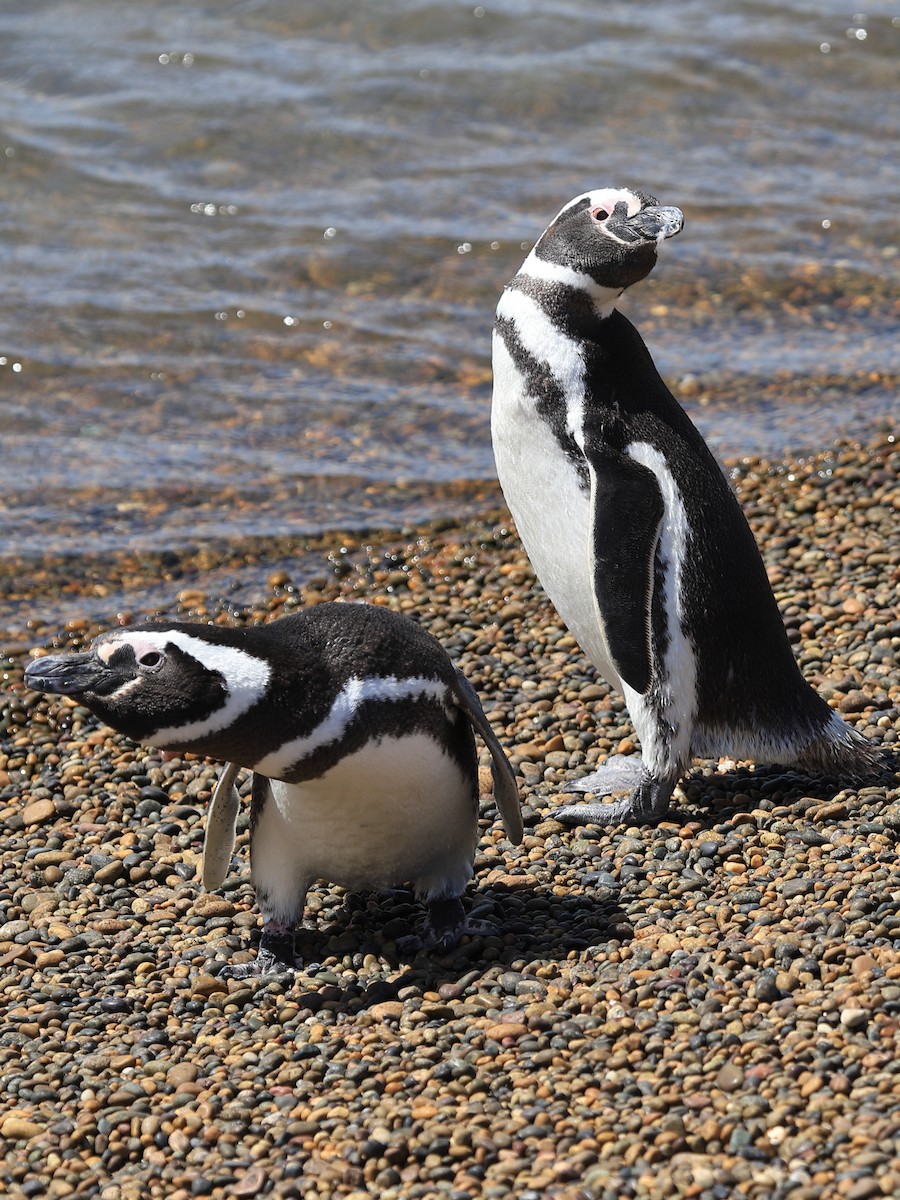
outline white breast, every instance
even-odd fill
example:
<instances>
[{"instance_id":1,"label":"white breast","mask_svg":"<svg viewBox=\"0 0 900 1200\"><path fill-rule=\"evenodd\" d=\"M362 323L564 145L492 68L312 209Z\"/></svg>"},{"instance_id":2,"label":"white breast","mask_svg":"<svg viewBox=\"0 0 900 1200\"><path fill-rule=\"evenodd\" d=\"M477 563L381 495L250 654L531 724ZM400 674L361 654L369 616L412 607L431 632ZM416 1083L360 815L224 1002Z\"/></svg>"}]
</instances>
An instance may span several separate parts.
<instances>
[{"instance_id":1,"label":"white breast","mask_svg":"<svg viewBox=\"0 0 900 1200\"><path fill-rule=\"evenodd\" d=\"M494 385L492 408L492 439L499 480L522 541L545 591L588 657L609 682L618 687L618 676L609 660L593 597L590 545L591 503L589 491L581 485L577 472L545 420L538 414L534 398L526 393L524 381L500 337L495 334L493 355Z\"/></svg>"},{"instance_id":2,"label":"white breast","mask_svg":"<svg viewBox=\"0 0 900 1200\"><path fill-rule=\"evenodd\" d=\"M397 738L386 737L344 758L321 778L295 785L271 780L272 796L255 827L252 843L252 868L255 885L268 896L271 910L293 912L297 893L318 879L353 889L373 890L412 882L418 895L426 898L459 895L471 877L477 839L477 822L471 781L433 739L421 733Z\"/></svg>"}]
</instances>

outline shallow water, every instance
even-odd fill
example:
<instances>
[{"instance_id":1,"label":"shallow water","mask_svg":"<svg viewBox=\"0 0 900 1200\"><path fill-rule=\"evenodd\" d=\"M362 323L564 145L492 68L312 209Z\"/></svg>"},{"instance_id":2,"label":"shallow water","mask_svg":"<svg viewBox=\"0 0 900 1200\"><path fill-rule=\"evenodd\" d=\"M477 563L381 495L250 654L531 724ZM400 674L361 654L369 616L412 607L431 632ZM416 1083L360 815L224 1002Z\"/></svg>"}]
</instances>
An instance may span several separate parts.
<instances>
[{"instance_id":1,"label":"shallow water","mask_svg":"<svg viewBox=\"0 0 900 1200\"><path fill-rule=\"evenodd\" d=\"M255 0L231 3L6 0L0 20L0 255L0 421L5 469L0 476L0 553L30 556L80 543L91 548L180 545L189 539L406 524L467 507L467 481L480 490L494 476L489 434L489 332L499 291L560 204L587 187L611 182L641 187L685 209L686 227L651 277L624 304L691 413L720 454L800 452L892 421L897 351L900 7L865 15L831 0L666 5L554 0L476 5L406 1L317 5Z\"/></svg>"}]
</instances>

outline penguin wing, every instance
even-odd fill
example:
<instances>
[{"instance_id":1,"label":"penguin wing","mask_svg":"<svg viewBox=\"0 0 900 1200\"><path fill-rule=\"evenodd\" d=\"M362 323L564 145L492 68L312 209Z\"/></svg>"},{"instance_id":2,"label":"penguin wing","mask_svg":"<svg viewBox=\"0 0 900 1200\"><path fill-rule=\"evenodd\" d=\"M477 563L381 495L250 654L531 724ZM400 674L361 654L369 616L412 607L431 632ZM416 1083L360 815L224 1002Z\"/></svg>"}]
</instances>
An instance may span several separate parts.
<instances>
[{"instance_id":1,"label":"penguin wing","mask_svg":"<svg viewBox=\"0 0 900 1200\"><path fill-rule=\"evenodd\" d=\"M664 501L655 474L645 466L605 448L585 450L591 478L591 564L595 601L610 657L622 680L638 693L645 694L650 686L652 665L651 622L655 554L664 513Z\"/></svg>"},{"instance_id":2,"label":"penguin wing","mask_svg":"<svg viewBox=\"0 0 900 1200\"><path fill-rule=\"evenodd\" d=\"M515 845L521 844L524 834L518 790L513 770L502 748L487 719L478 696L471 684L462 673L456 670L459 687L455 694L473 726L481 736L490 752L492 760L491 765L494 798L501 816L508 839Z\"/></svg>"},{"instance_id":3,"label":"penguin wing","mask_svg":"<svg viewBox=\"0 0 900 1200\"><path fill-rule=\"evenodd\" d=\"M201 881L206 890L213 890L219 887L226 877L234 846L236 825L240 804L240 799L235 783L241 768L231 763L226 763L213 792L207 817L203 851Z\"/></svg>"}]
</instances>

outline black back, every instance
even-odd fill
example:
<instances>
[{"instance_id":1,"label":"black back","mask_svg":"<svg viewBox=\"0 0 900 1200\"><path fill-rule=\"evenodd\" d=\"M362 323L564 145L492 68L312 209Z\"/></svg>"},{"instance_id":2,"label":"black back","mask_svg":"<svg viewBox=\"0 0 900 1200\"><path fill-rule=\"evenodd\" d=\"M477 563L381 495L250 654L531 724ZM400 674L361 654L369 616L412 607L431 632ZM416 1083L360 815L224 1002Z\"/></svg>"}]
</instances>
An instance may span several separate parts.
<instances>
[{"instance_id":1,"label":"black back","mask_svg":"<svg viewBox=\"0 0 900 1200\"><path fill-rule=\"evenodd\" d=\"M592 337L585 343L587 387L584 439L600 442L618 452L634 441L645 441L662 453L676 482L688 515L689 539L682 581L682 596L687 630L698 647L698 724L736 728L750 722L759 729L781 724L791 711L830 715L826 705L805 683L796 665L754 536L725 475L695 426L662 380L637 329L616 310L607 320L593 322ZM653 618L656 635L666 639L666 614L662 612L657 588Z\"/></svg>"}]
</instances>

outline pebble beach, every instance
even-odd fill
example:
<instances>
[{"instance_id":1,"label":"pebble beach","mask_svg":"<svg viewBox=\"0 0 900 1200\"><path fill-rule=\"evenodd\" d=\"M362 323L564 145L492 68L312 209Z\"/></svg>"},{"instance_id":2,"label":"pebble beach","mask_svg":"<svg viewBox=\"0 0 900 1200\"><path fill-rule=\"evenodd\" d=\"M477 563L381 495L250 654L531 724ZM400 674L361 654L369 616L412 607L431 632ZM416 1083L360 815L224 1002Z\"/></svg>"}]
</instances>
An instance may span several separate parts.
<instances>
[{"instance_id":1,"label":"pebble beach","mask_svg":"<svg viewBox=\"0 0 900 1200\"><path fill-rule=\"evenodd\" d=\"M698 763L677 793L669 818L655 827L566 829L552 818L571 781L610 754L637 750L623 700L596 676L538 586L496 488L483 487L478 518L446 518L423 528L203 545L161 554L69 555L4 564L9 621L0 638L4 690L0 712L0 1072L0 1173L8 1195L140 1200L269 1196L399 1200L617 1200L621 1197L866 1199L900 1194L900 891L897 747L900 732L898 450L892 431L797 459L744 458L726 465L760 545L797 657L807 678L849 722L886 751L883 776L855 785L747 763ZM497 925L497 935L468 939L446 957L398 955L396 943L417 913L402 896L353 896L323 885L309 895L314 958L294 976L224 981L222 966L249 958L259 926L249 874L245 809L231 874L214 894L199 885L203 823L218 765L195 758L166 760L110 731L78 704L25 691L21 674L32 650L82 649L103 627L153 616L240 624L326 601L387 604L428 626L474 685L518 774L527 836L516 849L503 839L485 777L479 850L467 904Z\"/></svg>"}]
</instances>

